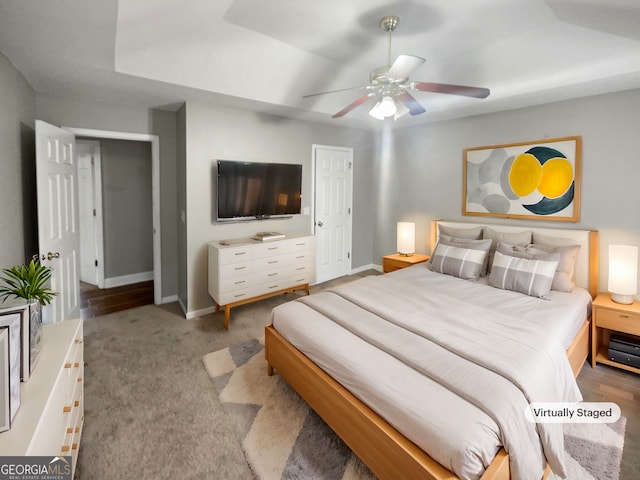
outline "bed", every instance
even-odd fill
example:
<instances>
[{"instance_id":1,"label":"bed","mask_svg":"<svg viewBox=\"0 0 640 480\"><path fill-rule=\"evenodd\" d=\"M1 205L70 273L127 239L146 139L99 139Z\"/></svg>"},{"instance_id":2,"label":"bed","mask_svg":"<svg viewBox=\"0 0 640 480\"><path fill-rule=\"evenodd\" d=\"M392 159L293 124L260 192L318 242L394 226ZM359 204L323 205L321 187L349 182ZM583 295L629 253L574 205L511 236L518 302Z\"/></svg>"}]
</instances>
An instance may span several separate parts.
<instances>
[{"instance_id":1,"label":"bed","mask_svg":"<svg viewBox=\"0 0 640 480\"><path fill-rule=\"evenodd\" d=\"M275 308L271 325L264 332L269 375L276 369L379 478L410 478L439 479L470 478L495 479L524 477L518 471L528 469L517 463L536 460L507 455L502 443L510 444L510 451L518 451L512 441L501 438L504 420L494 418L495 412L510 409L512 404L499 403L487 411L467 404L475 402L477 394L463 391L468 387L448 384L450 375L422 371L411 350L425 357L429 366L441 364L449 369L449 348L463 348L463 357L470 351L481 357L481 363L494 362L495 355L477 338L492 337L484 332L497 331L510 337L500 342L515 351L522 336L541 337L535 331L549 331L553 341L541 340L542 348L559 350L571 380L579 371L588 353L590 300L597 291L597 231L558 229L439 221L432 224L431 252L441 240L440 254L449 237L440 233L483 231L492 239L492 257L501 259L505 248L524 231L532 231L530 239L521 244L562 241L579 247L571 277L576 285L570 292L547 292L544 299L490 286L486 276L472 281L437 272L437 266L419 265L390 274L361 280L335 292L324 292ZM546 309L556 304L562 305L560 316L572 319L562 329L554 319L533 330L525 321L515 335L499 326L511 321L508 313L515 307L523 319L548 319ZM420 316L431 311L431 317L442 317L441 324L429 323L425 336L443 330L443 337L429 338L424 345L435 343L434 350L406 348L402 335L414 328L421 328ZM377 328L381 318L395 322L416 321L415 325L402 325L398 339ZM381 334L379 343L402 345L395 351L377 352L379 345L361 339ZM440 432L451 425L452 430L463 430L467 448L457 453L461 437ZM463 329L476 328L468 341L457 331L447 331L456 322ZM442 299L459 304L461 319L449 318L450 307ZM347 317L358 319L357 326L340 324L337 312L347 312ZM563 370L558 365L564 363L556 359L553 364L543 362L535 368ZM406 389L397 400L384 391ZM455 342L441 351L443 338L455 338ZM554 458L552 441L542 458ZM554 389L570 391L573 387L559 383ZM409 377L399 377L396 373L407 369L410 364ZM557 435L557 431L540 434L546 439ZM475 321L467 326L460 322L471 316ZM544 355L532 354L534 359L553 355L545 350ZM489 314L481 314L468 308L489 310ZM516 392L512 408L522 401ZM506 374L518 376L526 367ZM449 418L436 414L446 408ZM461 285L462 299L454 294ZM536 392L545 390L534 381ZM343 330L349 330L343 340L340 336ZM480 374L473 369L469 379ZM493 385L495 378L490 376L487 381ZM520 362L517 358L504 363ZM445 387L437 383L444 379Z\"/></svg>"}]
</instances>

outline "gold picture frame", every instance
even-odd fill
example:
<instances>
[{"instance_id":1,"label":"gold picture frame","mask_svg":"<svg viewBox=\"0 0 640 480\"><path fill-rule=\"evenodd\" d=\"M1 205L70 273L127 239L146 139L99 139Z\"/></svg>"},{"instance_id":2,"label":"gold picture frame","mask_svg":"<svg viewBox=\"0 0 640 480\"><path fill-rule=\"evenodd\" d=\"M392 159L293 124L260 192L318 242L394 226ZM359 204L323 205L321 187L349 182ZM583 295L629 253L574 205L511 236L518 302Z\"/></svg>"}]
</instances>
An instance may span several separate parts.
<instances>
[{"instance_id":1,"label":"gold picture frame","mask_svg":"<svg viewBox=\"0 0 640 480\"><path fill-rule=\"evenodd\" d=\"M580 135L526 142L468 148L464 150L463 169L463 194L462 215L573 222L578 222L580 218L580 196L582 143Z\"/></svg>"}]
</instances>

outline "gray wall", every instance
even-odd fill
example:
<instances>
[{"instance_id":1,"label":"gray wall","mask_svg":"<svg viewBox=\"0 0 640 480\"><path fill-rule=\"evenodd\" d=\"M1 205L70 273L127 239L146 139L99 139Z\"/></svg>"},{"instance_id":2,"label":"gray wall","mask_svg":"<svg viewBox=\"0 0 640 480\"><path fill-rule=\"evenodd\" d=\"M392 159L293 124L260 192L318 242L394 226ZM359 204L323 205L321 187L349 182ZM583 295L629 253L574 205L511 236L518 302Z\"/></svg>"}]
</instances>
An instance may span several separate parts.
<instances>
[{"instance_id":1,"label":"gray wall","mask_svg":"<svg viewBox=\"0 0 640 480\"><path fill-rule=\"evenodd\" d=\"M581 219L579 223L534 222L533 225L561 227L592 228L600 231L600 290L607 290L608 244L615 243L640 245L640 216L636 209L640 203L638 184L640 165L636 143L640 113L640 90L631 90L457 120L396 130L389 138L390 148L388 158L382 153L378 158L378 176L377 193L384 206L377 211L374 255L376 259L395 250L395 221L416 221L416 243L418 252L426 252L430 219L441 218L477 221L484 217L462 217L462 183L463 149L468 147L503 144L575 135L581 135L583 140L581 198ZM496 218L494 223L526 224L520 220L502 221Z\"/></svg>"},{"instance_id":2,"label":"gray wall","mask_svg":"<svg viewBox=\"0 0 640 480\"><path fill-rule=\"evenodd\" d=\"M213 306L213 301L208 294L207 281L207 243L216 240L251 236L261 230L271 230L286 233L311 232L311 215L301 215L288 219L278 219L255 222L227 223L221 224L213 221L213 199L215 195L214 171L216 159L293 163L303 164L302 207L310 207L312 144L354 147L353 253L353 267L371 263L371 234L373 211L371 204L371 192L366 188L370 170L374 163L372 156L372 132L306 122L263 114L212 107L200 104L188 103L186 107L186 201L187 223L186 248L187 270L187 311L191 314Z\"/></svg>"},{"instance_id":3,"label":"gray wall","mask_svg":"<svg viewBox=\"0 0 640 480\"><path fill-rule=\"evenodd\" d=\"M151 147L149 142L101 139L100 144L102 175L104 250L104 269L105 279L149 272L153 272L153 230Z\"/></svg>"},{"instance_id":4,"label":"gray wall","mask_svg":"<svg viewBox=\"0 0 640 480\"><path fill-rule=\"evenodd\" d=\"M37 252L36 200L35 193L35 136L34 131L36 104L34 92L19 71L15 69L4 55L0 53L0 206L0 268L6 268L23 263Z\"/></svg>"}]
</instances>

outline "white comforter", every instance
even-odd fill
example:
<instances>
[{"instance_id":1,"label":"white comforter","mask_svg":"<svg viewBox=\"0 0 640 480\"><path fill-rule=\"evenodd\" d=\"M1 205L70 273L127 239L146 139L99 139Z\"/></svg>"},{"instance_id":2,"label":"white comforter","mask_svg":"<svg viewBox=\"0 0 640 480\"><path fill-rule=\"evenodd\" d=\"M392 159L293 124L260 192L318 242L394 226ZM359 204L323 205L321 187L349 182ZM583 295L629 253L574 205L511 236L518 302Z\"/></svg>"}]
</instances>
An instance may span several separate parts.
<instances>
[{"instance_id":1,"label":"white comforter","mask_svg":"<svg viewBox=\"0 0 640 480\"><path fill-rule=\"evenodd\" d=\"M563 473L563 440L561 426L555 424L533 425L525 421L524 410L529 402L555 401L577 401L581 399L562 345L559 341L549 341L548 334L537 326L489 308L459 300L448 294L451 287L442 288L443 275L413 268L403 273L366 278L329 292L323 292L274 309L274 325L286 338L333 375L336 369L326 364L326 358L337 355L336 349L326 348L335 354L323 355L316 346L306 346L310 336L300 331L319 332L307 322L310 317L320 323L331 321L337 326L323 329L332 332L329 344L340 343L337 332L347 330L355 338L344 342L355 347L352 353L371 351L371 361L378 362L386 356L394 372L404 364L411 382L422 376L424 385L433 385L434 405L472 405L474 426L480 425L480 433L469 432L472 439L491 438L483 429L495 430L498 442L510 453L512 477L518 479L539 479L547 460L557 474ZM365 394L359 385L358 373L342 375L337 379L436 459L463 478L477 478L482 472L476 462L466 465L469 455L452 453L459 445L460 432L447 432L443 422L421 419L419 423L426 423L426 434L440 438L424 438L425 432L415 431L407 425L413 417L385 413L385 406L394 403L382 396ZM477 456L484 467L497 449L496 445L479 446ZM401 405L410 404L412 400L404 398L396 402ZM450 392L440 398L443 387ZM400 383L390 388L405 388ZM296 321L301 315L305 316L304 321ZM304 313L308 306L313 312ZM467 419L467 413L458 415Z\"/></svg>"}]
</instances>

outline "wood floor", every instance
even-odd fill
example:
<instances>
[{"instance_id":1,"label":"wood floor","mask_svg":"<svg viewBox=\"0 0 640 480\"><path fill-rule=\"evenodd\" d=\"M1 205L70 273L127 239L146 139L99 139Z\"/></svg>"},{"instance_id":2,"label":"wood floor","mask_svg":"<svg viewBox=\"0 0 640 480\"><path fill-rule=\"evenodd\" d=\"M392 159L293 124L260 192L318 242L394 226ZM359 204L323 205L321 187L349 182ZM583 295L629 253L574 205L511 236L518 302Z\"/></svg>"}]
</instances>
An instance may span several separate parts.
<instances>
[{"instance_id":1,"label":"wood floor","mask_svg":"<svg viewBox=\"0 0 640 480\"><path fill-rule=\"evenodd\" d=\"M80 288L81 306L81 318L85 319L154 303L154 288L153 281L148 281L139 283L106 289L100 289L95 286L81 282Z\"/></svg>"}]
</instances>

